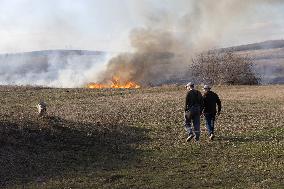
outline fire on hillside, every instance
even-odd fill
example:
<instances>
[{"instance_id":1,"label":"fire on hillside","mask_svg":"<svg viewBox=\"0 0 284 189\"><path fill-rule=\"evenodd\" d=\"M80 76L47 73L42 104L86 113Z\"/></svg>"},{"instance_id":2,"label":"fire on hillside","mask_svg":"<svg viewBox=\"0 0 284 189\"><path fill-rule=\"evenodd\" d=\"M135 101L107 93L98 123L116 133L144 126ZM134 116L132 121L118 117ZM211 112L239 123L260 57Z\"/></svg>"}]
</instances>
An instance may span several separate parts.
<instances>
[{"instance_id":1,"label":"fire on hillside","mask_svg":"<svg viewBox=\"0 0 284 189\"><path fill-rule=\"evenodd\" d=\"M89 83L87 86L87 88L92 89L99 89L112 88L129 89L137 89L141 87L140 85L139 85L133 81L123 81L118 77L113 77L111 81L110 82L106 84L96 83Z\"/></svg>"}]
</instances>

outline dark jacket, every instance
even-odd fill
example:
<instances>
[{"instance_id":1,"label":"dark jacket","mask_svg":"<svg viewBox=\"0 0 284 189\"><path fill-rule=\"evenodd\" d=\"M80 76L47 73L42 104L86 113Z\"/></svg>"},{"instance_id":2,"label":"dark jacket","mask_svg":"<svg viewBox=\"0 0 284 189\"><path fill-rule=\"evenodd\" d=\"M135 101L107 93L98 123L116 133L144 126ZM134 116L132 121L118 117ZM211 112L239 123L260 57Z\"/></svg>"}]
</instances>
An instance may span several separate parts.
<instances>
[{"instance_id":1,"label":"dark jacket","mask_svg":"<svg viewBox=\"0 0 284 189\"><path fill-rule=\"evenodd\" d=\"M217 113L216 109L216 105L218 105L218 112L220 112L222 107L221 104L221 102L217 94L211 91L207 91L203 96L204 106L204 111L202 112L207 113L211 113L215 114Z\"/></svg>"},{"instance_id":2,"label":"dark jacket","mask_svg":"<svg viewBox=\"0 0 284 189\"><path fill-rule=\"evenodd\" d=\"M188 90L186 97L185 107L185 111L189 111L194 107L198 107L202 112L203 105L203 101L202 94L197 90L193 89L189 91Z\"/></svg>"}]
</instances>

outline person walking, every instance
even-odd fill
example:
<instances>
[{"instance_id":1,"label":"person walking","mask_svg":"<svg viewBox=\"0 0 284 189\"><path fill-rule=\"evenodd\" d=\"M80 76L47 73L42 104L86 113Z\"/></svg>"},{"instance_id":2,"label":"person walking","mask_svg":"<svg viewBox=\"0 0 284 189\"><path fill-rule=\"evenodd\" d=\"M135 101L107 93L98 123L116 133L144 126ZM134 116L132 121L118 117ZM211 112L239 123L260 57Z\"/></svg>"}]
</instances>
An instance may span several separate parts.
<instances>
[{"instance_id":1,"label":"person walking","mask_svg":"<svg viewBox=\"0 0 284 189\"><path fill-rule=\"evenodd\" d=\"M188 136L186 140L188 142L193 138L195 138L195 141L199 141L200 135L200 117L203 107L203 100L201 92L195 89L194 88L194 84L191 82L186 85L186 89L188 90L186 97L185 106L185 111L184 115L185 123L185 128L188 133ZM193 124L194 134L191 125Z\"/></svg>"},{"instance_id":2,"label":"person walking","mask_svg":"<svg viewBox=\"0 0 284 189\"><path fill-rule=\"evenodd\" d=\"M221 103L221 101L218 95L215 93L211 91L211 87L208 85L204 85L204 90L205 92L203 96L204 107L203 112L205 118L206 126L209 136L210 139L213 140L215 136L214 133L215 126L216 114L219 116L222 108ZM218 110L216 110L216 105L218 106Z\"/></svg>"}]
</instances>

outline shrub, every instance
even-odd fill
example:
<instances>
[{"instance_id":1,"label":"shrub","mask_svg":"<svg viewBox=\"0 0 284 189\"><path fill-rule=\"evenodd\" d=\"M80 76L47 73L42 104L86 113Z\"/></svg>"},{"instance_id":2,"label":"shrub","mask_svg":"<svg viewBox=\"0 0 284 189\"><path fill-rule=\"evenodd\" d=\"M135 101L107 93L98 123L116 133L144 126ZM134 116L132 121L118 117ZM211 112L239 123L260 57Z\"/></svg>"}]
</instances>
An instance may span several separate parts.
<instances>
[{"instance_id":1,"label":"shrub","mask_svg":"<svg viewBox=\"0 0 284 189\"><path fill-rule=\"evenodd\" d=\"M192 61L191 67L190 71L194 81L197 82L209 84L219 84L242 85L255 85L260 84L260 78L253 68L253 60L247 56L246 57L234 54L231 52L226 52L222 53L218 52L207 52L197 55Z\"/></svg>"}]
</instances>

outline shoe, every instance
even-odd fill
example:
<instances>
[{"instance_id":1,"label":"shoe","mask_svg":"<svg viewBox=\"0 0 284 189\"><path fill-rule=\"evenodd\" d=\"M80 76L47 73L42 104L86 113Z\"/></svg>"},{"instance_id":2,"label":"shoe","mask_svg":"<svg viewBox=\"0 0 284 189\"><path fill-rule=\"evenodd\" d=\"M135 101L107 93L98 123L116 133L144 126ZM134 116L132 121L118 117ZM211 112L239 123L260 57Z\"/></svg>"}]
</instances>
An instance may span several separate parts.
<instances>
[{"instance_id":1,"label":"shoe","mask_svg":"<svg viewBox=\"0 0 284 189\"><path fill-rule=\"evenodd\" d=\"M209 138L211 139L209 140L213 140L215 137L215 135L214 134L210 134Z\"/></svg>"},{"instance_id":2,"label":"shoe","mask_svg":"<svg viewBox=\"0 0 284 189\"><path fill-rule=\"evenodd\" d=\"M200 142L199 141L199 137L198 140L195 136L194 138L196 143Z\"/></svg>"},{"instance_id":3,"label":"shoe","mask_svg":"<svg viewBox=\"0 0 284 189\"><path fill-rule=\"evenodd\" d=\"M194 135L193 134L189 134L189 135L186 140L187 142L192 141L190 140L194 138Z\"/></svg>"}]
</instances>

